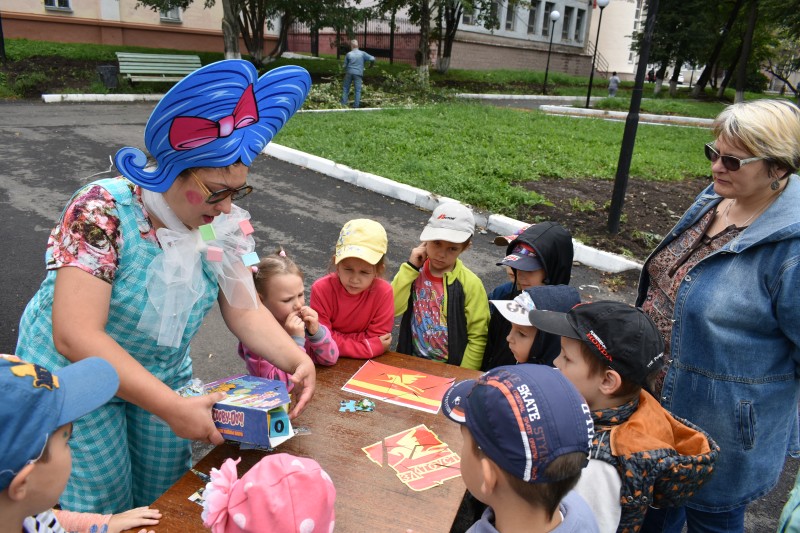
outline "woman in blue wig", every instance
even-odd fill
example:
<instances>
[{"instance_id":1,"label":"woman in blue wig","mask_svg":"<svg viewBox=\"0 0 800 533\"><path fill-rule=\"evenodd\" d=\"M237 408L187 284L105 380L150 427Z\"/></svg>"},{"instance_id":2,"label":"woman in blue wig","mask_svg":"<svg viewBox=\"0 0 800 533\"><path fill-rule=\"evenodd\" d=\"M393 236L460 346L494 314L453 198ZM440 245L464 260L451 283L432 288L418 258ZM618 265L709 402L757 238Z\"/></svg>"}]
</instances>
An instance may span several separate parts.
<instances>
[{"instance_id":1,"label":"woman in blue wig","mask_svg":"<svg viewBox=\"0 0 800 533\"><path fill-rule=\"evenodd\" d=\"M296 403L291 415L296 416L308 404L315 387L315 367L256 297L249 265L257 260L248 212L231 203L253 191L246 181L250 164L302 104L311 85L308 73L300 67L280 67L258 77L255 68L247 61L227 60L204 66L175 85L155 108L145 128L145 144L154 161L136 148L122 148L114 161L123 176L91 182L74 195L49 239L46 256L47 276L22 316L17 354L52 370L93 355L108 359L120 376L119 394L109 404L74 423L72 475L60 503L67 510L112 513L152 503L190 467L191 449L189 439L220 444L223 440L212 420L211 407L223 394L184 398L175 393L193 377L188 345L216 300L227 326L237 338L294 378Z\"/></svg>"}]
</instances>

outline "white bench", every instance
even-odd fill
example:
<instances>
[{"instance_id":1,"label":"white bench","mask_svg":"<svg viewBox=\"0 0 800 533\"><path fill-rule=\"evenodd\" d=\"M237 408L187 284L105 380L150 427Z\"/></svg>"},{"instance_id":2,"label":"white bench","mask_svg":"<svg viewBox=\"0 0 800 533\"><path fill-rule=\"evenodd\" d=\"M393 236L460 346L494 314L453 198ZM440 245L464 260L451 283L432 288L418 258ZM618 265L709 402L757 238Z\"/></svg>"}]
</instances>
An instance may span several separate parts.
<instances>
[{"instance_id":1,"label":"white bench","mask_svg":"<svg viewBox=\"0 0 800 533\"><path fill-rule=\"evenodd\" d=\"M151 54L116 52L119 64L119 72L133 82L176 82L202 66L200 59L197 55L183 55Z\"/></svg>"}]
</instances>

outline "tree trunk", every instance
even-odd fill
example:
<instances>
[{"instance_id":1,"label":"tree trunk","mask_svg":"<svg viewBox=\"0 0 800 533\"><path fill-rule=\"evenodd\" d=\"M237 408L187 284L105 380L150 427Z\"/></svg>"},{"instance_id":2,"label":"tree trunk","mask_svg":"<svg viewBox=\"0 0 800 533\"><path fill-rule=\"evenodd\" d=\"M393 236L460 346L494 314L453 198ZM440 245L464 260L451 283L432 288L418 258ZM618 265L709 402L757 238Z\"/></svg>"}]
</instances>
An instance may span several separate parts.
<instances>
[{"instance_id":1,"label":"tree trunk","mask_svg":"<svg viewBox=\"0 0 800 533\"><path fill-rule=\"evenodd\" d=\"M736 93L734 103L744 102L744 95L747 79L747 71L748 61L752 48L752 42L755 28L758 16L757 0L750 0L751 4L748 16L748 23L743 42L741 54L739 61L736 83Z\"/></svg>"},{"instance_id":2,"label":"tree trunk","mask_svg":"<svg viewBox=\"0 0 800 533\"><path fill-rule=\"evenodd\" d=\"M455 37L463 12L463 6L459 0L455 2L450 2L446 5L444 15L445 23L443 45L443 49L441 54L441 58L437 64L437 71L441 73L446 73L449 69L450 62L452 54L452 48Z\"/></svg>"},{"instance_id":3,"label":"tree trunk","mask_svg":"<svg viewBox=\"0 0 800 533\"><path fill-rule=\"evenodd\" d=\"M728 69L724 71L723 79L721 81L717 89L717 98L721 100L724 96L724 93L728 86L735 70L740 59L741 52L743 43L740 43L739 49L737 51L733 60Z\"/></svg>"},{"instance_id":4,"label":"tree trunk","mask_svg":"<svg viewBox=\"0 0 800 533\"><path fill-rule=\"evenodd\" d=\"M239 12L243 39L254 64L257 66L263 66L263 50L264 30L266 22L266 3L258 0L244 0L243 5L243 9Z\"/></svg>"},{"instance_id":5,"label":"tree trunk","mask_svg":"<svg viewBox=\"0 0 800 533\"><path fill-rule=\"evenodd\" d=\"M703 93L711 75L712 70L718 59L725 41L734 24L740 10L744 3L744 0L737 0L722 31L717 39L711 54L706 62L706 65L696 83L692 92L692 97L696 98Z\"/></svg>"},{"instance_id":6,"label":"tree trunk","mask_svg":"<svg viewBox=\"0 0 800 533\"><path fill-rule=\"evenodd\" d=\"M656 71L656 80L654 86L653 95L657 96L661 91L667 66L666 62Z\"/></svg>"},{"instance_id":7,"label":"tree trunk","mask_svg":"<svg viewBox=\"0 0 800 533\"><path fill-rule=\"evenodd\" d=\"M279 58L283 52L288 49L288 34L294 19L290 14L285 13L281 16L279 33L277 42L273 50L269 52L268 57L272 60Z\"/></svg>"},{"instance_id":8,"label":"tree trunk","mask_svg":"<svg viewBox=\"0 0 800 533\"><path fill-rule=\"evenodd\" d=\"M418 67L423 67L426 73L429 65L430 47L430 26L431 20L430 0L420 0L420 41L416 56L417 64Z\"/></svg>"},{"instance_id":9,"label":"tree trunk","mask_svg":"<svg viewBox=\"0 0 800 533\"><path fill-rule=\"evenodd\" d=\"M676 65L671 76L669 86L669 93L671 97L675 97L677 94L677 90L678 78L680 74L683 63L683 58L679 57L674 64Z\"/></svg>"},{"instance_id":10,"label":"tree trunk","mask_svg":"<svg viewBox=\"0 0 800 533\"><path fill-rule=\"evenodd\" d=\"M222 0L223 11L222 28L224 47L224 59L241 59L239 44L240 27L238 14L240 9L240 5L238 0Z\"/></svg>"}]
</instances>

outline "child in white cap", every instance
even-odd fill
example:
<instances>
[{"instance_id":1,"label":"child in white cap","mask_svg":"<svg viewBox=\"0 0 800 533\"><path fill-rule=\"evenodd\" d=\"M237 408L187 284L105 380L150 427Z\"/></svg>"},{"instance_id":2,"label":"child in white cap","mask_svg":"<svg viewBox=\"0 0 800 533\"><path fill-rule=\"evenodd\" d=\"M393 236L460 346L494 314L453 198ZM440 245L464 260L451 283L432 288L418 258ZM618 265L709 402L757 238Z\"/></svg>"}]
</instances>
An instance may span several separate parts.
<instances>
[{"instance_id":1,"label":"child in white cap","mask_svg":"<svg viewBox=\"0 0 800 533\"><path fill-rule=\"evenodd\" d=\"M420 237L421 244L412 250L408 261L402 265L392 281L396 316L402 316L397 347L398 352L473 369L480 369L486 343L489 314L488 302L483 284L479 278L462 263L459 256L470 247L475 225L472 211L461 203L449 202L440 204L433 212Z\"/></svg>"}]
</instances>

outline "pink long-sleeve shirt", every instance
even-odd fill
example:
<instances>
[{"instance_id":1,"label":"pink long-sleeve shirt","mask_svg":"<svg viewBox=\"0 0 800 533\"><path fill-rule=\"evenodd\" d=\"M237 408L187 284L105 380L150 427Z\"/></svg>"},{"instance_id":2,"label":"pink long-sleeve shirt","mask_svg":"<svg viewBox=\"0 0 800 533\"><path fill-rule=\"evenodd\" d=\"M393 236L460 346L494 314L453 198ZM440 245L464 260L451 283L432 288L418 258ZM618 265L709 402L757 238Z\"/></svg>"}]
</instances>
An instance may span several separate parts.
<instances>
[{"instance_id":1,"label":"pink long-sleeve shirt","mask_svg":"<svg viewBox=\"0 0 800 533\"><path fill-rule=\"evenodd\" d=\"M371 359L385 352L379 337L392 331L394 319L394 306L392 286L386 281L376 277L370 288L356 295L352 295L347 292L334 272L315 281L311 288L310 307L318 312L320 323L328 327L338 347L341 356L362 359Z\"/></svg>"}]
</instances>

